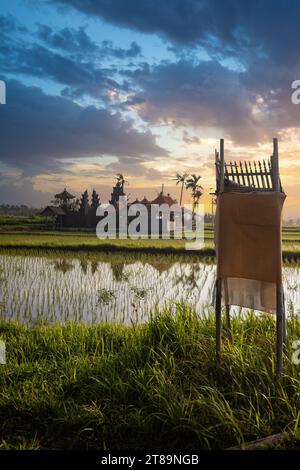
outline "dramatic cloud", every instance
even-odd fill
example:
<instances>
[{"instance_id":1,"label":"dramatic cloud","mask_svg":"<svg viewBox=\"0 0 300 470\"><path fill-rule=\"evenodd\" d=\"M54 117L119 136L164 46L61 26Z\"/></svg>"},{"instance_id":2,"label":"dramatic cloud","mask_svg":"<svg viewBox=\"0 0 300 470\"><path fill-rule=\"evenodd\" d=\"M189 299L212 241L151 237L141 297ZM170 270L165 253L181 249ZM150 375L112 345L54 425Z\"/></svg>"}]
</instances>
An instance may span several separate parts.
<instances>
[{"instance_id":1,"label":"dramatic cloud","mask_svg":"<svg viewBox=\"0 0 300 470\"><path fill-rule=\"evenodd\" d=\"M139 132L135 129L132 121L122 119L121 114L111 114L105 109L99 109L92 106L84 107L64 98L47 95L38 88L32 87L27 87L16 81L8 81L8 94L7 105L0 107L1 130L2 137L0 151L0 160L5 163L20 168L29 175L58 169L63 159L89 158L97 156L108 155L117 157L125 163L127 157L131 163L133 158L138 164L160 156L166 156L167 152L156 144L155 137L149 132Z\"/></svg>"},{"instance_id":2,"label":"dramatic cloud","mask_svg":"<svg viewBox=\"0 0 300 470\"><path fill-rule=\"evenodd\" d=\"M73 53L78 51L81 54L94 54L98 49L97 45L87 34L83 27L77 28L79 29L65 27L55 32L50 26L46 25L39 24L37 34L38 38L44 42L49 46L59 49L67 51Z\"/></svg>"},{"instance_id":3,"label":"dramatic cloud","mask_svg":"<svg viewBox=\"0 0 300 470\"><path fill-rule=\"evenodd\" d=\"M112 41L103 41L99 46L88 36L83 27L77 28L65 28L55 31L51 27L44 25L38 25L37 38L47 45L32 43L27 40L17 38L11 35L22 28L12 16L0 17L0 24L2 28L0 35L0 56L2 73L9 74L20 74L52 80L66 86L62 93L66 96L78 98L86 95L96 98L106 99L107 93L111 91L128 90L126 82L121 83L113 78L118 71L108 66L99 65L99 60L113 57L121 60L134 58L141 54L141 48L134 42L126 49L114 46Z\"/></svg>"},{"instance_id":4,"label":"dramatic cloud","mask_svg":"<svg viewBox=\"0 0 300 470\"><path fill-rule=\"evenodd\" d=\"M189 135L189 133L185 130L184 129L182 139L184 143L189 144L200 144L200 138L197 136L193 136Z\"/></svg>"},{"instance_id":5,"label":"dramatic cloud","mask_svg":"<svg viewBox=\"0 0 300 470\"><path fill-rule=\"evenodd\" d=\"M171 49L181 56L188 47L191 59L158 64L151 69L146 62L134 70L120 70L131 82L132 88L137 87L142 91L129 95L127 102L148 123L167 123L177 125L191 125L199 127L217 127L236 142L250 144L261 141L290 126L299 126L298 110L290 104L291 82L300 77L300 59L297 48L300 11L300 3L295 0L286 1L282 0L256 0L246 3L239 0L185 0L166 0L162 2L150 0L124 2L120 0L92 0L88 2L81 0L50 0L51 3L70 6L94 18L98 17L116 25L148 33L156 33L169 41ZM193 63L200 50L204 51L213 60Z\"/></svg>"},{"instance_id":6,"label":"dramatic cloud","mask_svg":"<svg viewBox=\"0 0 300 470\"><path fill-rule=\"evenodd\" d=\"M23 25L19 24L17 20L11 15L0 15L0 30L1 38L3 38L3 35L19 32L23 33L27 31L27 28Z\"/></svg>"},{"instance_id":7,"label":"dramatic cloud","mask_svg":"<svg viewBox=\"0 0 300 470\"><path fill-rule=\"evenodd\" d=\"M141 53L141 49L139 45L135 42L133 41L128 49L121 48L119 47L115 47L113 46L113 42L108 40L104 40L106 41L102 41L100 50L99 51L100 54L105 57L110 57L108 56L114 57L118 59L132 59L137 57L142 54Z\"/></svg>"},{"instance_id":8,"label":"dramatic cloud","mask_svg":"<svg viewBox=\"0 0 300 470\"><path fill-rule=\"evenodd\" d=\"M147 73L139 77L139 85L143 90L129 98L127 104L135 109L143 119L153 124L161 123L182 126L207 127L221 129L232 138L238 142L246 143L255 142L261 135L260 125L253 114L253 107L255 103L255 95L243 87L240 81L240 73L229 70L214 61L203 62L196 64L190 61L180 61L176 63L164 63L154 67L151 73Z\"/></svg>"},{"instance_id":9,"label":"dramatic cloud","mask_svg":"<svg viewBox=\"0 0 300 470\"><path fill-rule=\"evenodd\" d=\"M263 0L253 0L249 2L242 2L238 0L184 0L142 0L131 0L127 2L120 0L48 0L52 3L71 6L82 12L95 17L99 17L114 24L149 33L156 33L174 42L189 46L202 45L220 54L234 54L254 48L275 59L288 63L292 60L299 60L297 49L300 9L300 3L296 0Z\"/></svg>"},{"instance_id":10,"label":"dramatic cloud","mask_svg":"<svg viewBox=\"0 0 300 470\"><path fill-rule=\"evenodd\" d=\"M67 87L70 94L80 96L87 94L96 97L100 97L106 93L107 89L120 89L119 84L111 78L110 73L106 70L94 65L91 61L84 61L65 55L60 54L39 44L32 44L25 41L21 41L11 37L2 31L0 38L2 46L0 48L1 72L7 74L20 74L53 80Z\"/></svg>"},{"instance_id":11,"label":"dramatic cloud","mask_svg":"<svg viewBox=\"0 0 300 470\"><path fill-rule=\"evenodd\" d=\"M270 63L268 68L258 59L252 63L250 68L242 72L228 69L215 60L196 62L192 60L180 60L176 62L163 62L150 68L143 65L135 70L122 72L140 88L138 92L129 95L125 104L138 113L148 124L179 126L190 126L203 129L208 128L213 128L238 144L251 145L267 140L288 128L300 126L300 114L299 107L292 104L291 99L291 84L295 77L300 77L300 65L287 69L283 66ZM188 138L184 138L185 143L191 143Z\"/></svg>"},{"instance_id":12,"label":"dramatic cloud","mask_svg":"<svg viewBox=\"0 0 300 470\"><path fill-rule=\"evenodd\" d=\"M114 57L118 59L131 59L141 55L141 48L134 40L127 49L119 47L115 47L111 40L105 40L100 43L100 45L93 41L86 32L84 27L79 27L78 29L66 27L55 31L47 25L38 24L38 28L37 37L44 42L47 46L65 51L78 57L83 57L88 55L98 59L105 58Z\"/></svg>"},{"instance_id":13,"label":"dramatic cloud","mask_svg":"<svg viewBox=\"0 0 300 470\"><path fill-rule=\"evenodd\" d=\"M209 1L205 0L165 0L162 2L158 0L132 0L125 2L122 0L92 0L88 1L82 0L48 0L52 3L71 6L86 14L99 17L119 26L123 26L147 33L158 33L174 41L191 44L202 39L207 39L208 35L215 34L222 37L224 41L234 42L234 38L231 31L235 24L236 17L235 6L240 3L236 1L218 2L213 0Z\"/></svg>"},{"instance_id":14,"label":"dramatic cloud","mask_svg":"<svg viewBox=\"0 0 300 470\"><path fill-rule=\"evenodd\" d=\"M72 90L74 95L79 96L86 94L96 97L100 97L107 89L119 89L120 87L118 83L107 75L107 71L95 66L90 62L79 62L52 51L42 46L36 44L28 47L18 47L11 51L11 55L6 55L6 59L3 58L2 70L6 73L19 73L31 76L36 76L40 78L51 79L59 83L67 86Z\"/></svg>"}]
</instances>

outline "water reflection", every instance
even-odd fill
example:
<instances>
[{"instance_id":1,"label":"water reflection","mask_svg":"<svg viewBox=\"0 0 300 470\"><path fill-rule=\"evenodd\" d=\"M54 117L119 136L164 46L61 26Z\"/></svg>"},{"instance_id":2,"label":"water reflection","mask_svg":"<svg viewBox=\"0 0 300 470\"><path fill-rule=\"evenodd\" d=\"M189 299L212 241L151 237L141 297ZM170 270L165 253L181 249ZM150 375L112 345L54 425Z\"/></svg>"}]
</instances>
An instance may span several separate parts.
<instances>
[{"instance_id":1,"label":"water reflection","mask_svg":"<svg viewBox=\"0 0 300 470\"><path fill-rule=\"evenodd\" d=\"M54 263L53 263L55 271L60 271L63 273L65 273L73 269L74 267L74 265L70 262L65 259L61 259L61 260L54 261Z\"/></svg>"},{"instance_id":2,"label":"water reflection","mask_svg":"<svg viewBox=\"0 0 300 470\"><path fill-rule=\"evenodd\" d=\"M94 324L102 319L125 323L146 321L149 314L154 311L156 305L160 310L165 306L172 309L176 301L185 302L192 306L200 313L207 313L211 308L211 301L215 272L214 265L202 263L187 259L178 260L174 257L162 256L131 256L127 259L126 255L107 255L106 257L84 258L56 258L21 256L0 256L0 314L2 318L10 318L31 324L37 322L49 322L82 321ZM284 272L286 305L290 312L298 313L300 305L300 292L299 288L300 272L299 267L285 267Z\"/></svg>"}]
</instances>

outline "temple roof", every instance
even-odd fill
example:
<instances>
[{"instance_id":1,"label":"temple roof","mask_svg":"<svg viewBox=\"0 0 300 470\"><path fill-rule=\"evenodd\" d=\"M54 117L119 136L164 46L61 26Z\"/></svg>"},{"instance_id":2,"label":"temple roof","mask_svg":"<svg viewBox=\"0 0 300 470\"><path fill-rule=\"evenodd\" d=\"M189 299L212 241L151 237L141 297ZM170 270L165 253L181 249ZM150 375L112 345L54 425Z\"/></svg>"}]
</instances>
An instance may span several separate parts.
<instances>
[{"instance_id":1,"label":"temple roof","mask_svg":"<svg viewBox=\"0 0 300 470\"><path fill-rule=\"evenodd\" d=\"M55 199L56 198L64 200L71 199L75 198L75 196L74 196L67 191L66 188L62 191L62 192L55 195Z\"/></svg>"},{"instance_id":2,"label":"temple roof","mask_svg":"<svg viewBox=\"0 0 300 470\"><path fill-rule=\"evenodd\" d=\"M66 213L61 207L53 206L48 206L43 209L43 210L40 214L40 215L47 216L62 216L66 215Z\"/></svg>"},{"instance_id":3,"label":"temple roof","mask_svg":"<svg viewBox=\"0 0 300 470\"><path fill-rule=\"evenodd\" d=\"M152 202L151 200L151 204L159 204L157 205L167 204L170 206L177 203L177 201L173 199L170 195L170 194L165 195L162 191Z\"/></svg>"}]
</instances>

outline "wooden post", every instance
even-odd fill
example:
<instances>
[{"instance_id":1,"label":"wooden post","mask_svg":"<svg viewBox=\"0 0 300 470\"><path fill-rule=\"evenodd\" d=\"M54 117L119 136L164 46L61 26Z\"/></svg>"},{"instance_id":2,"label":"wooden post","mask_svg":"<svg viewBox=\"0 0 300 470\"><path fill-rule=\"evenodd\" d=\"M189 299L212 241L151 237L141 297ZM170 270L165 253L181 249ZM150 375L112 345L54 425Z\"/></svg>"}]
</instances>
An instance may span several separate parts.
<instances>
[{"instance_id":1,"label":"wooden post","mask_svg":"<svg viewBox=\"0 0 300 470\"><path fill-rule=\"evenodd\" d=\"M219 189L219 154L215 148L215 159L216 175L216 193L218 193Z\"/></svg>"},{"instance_id":2,"label":"wooden post","mask_svg":"<svg viewBox=\"0 0 300 470\"><path fill-rule=\"evenodd\" d=\"M220 193L224 192L224 139L220 139L220 186L219 191Z\"/></svg>"},{"instance_id":3,"label":"wooden post","mask_svg":"<svg viewBox=\"0 0 300 470\"><path fill-rule=\"evenodd\" d=\"M283 344L285 337L285 315L283 301L283 291L282 282L276 284L276 330L277 334L276 357L277 355L276 373L277 377L280 377L282 373L283 361ZM273 169L273 190L279 192L280 190L279 170L278 153L278 139L273 137L273 155L271 160Z\"/></svg>"},{"instance_id":4,"label":"wooden post","mask_svg":"<svg viewBox=\"0 0 300 470\"><path fill-rule=\"evenodd\" d=\"M282 373L283 359L283 320L282 297L282 284L277 282L276 289L276 331L277 335L276 350L276 377L280 377Z\"/></svg>"},{"instance_id":5,"label":"wooden post","mask_svg":"<svg viewBox=\"0 0 300 470\"><path fill-rule=\"evenodd\" d=\"M230 321L230 305L226 305L226 320L227 336L230 342L232 342L231 326Z\"/></svg>"},{"instance_id":6,"label":"wooden post","mask_svg":"<svg viewBox=\"0 0 300 470\"><path fill-rule=\"evenodd\" d=\"M280 190L279 171L278 152L278 140L279 139L275 138L273 140L273 156L272 160L273 166L273 189L274 191L278 191Z\"/></svg>"},{"instance_id":7,"label":"wooden post","mask_svg":"<svg viewBox=\"0 0 300 470\"><path fill-rule=\"evenodd\" d=\"M282 288L282 306L283 324L283 351L286 352L287 342L287 333L286 322L286 318L285 303L283 285Z\"/></svg>"},{"instance_id":8,"label":"wooden post","mask_svg":"<svg viewBox=\"0 0 300 470\"><path fill-rule=\"evenodd\" d=\"M286 320L285 308L283 305L283 311L282 315L283 321L283 349L284 353L286 353L287 343L287 337Z\"/></svg>"},{"instance_id":9,"label":"wooden post","mask_svg":"<svg viewBox=\"0 0 300 470\"><path fill-rule=\"evenodd\" d=\"M216 284L216 303L215 307L216 315L216 358L219 363L221 359L221 317L222 285L222 279L217 277ZM220 145L219 162L220 166L219 183L218 194L224 192L224 139L220 139Z\"/></svg>"},{"instance_id":10,"label":"wooden post","mask_svg":"<svg viewBox=\"0 0 300 470\"><path fill-rule=\"evenodd\" d=\"M221 311L222 289L222 281L219 277L216 281L216 303L215 307L216 315L216 357L218 362L220 362L221 356Z\"/></svg>"}]
</instances>

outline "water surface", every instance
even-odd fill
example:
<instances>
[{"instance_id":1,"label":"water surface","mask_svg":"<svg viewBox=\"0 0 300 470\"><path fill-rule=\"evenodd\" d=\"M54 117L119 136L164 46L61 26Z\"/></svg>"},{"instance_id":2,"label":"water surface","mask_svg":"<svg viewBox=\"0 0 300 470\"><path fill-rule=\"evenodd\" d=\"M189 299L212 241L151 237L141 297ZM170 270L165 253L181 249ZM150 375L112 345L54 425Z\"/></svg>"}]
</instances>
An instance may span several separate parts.
<instances>
[{"instance_id":1,"label":"water surface","mask_svg":"<svg viewBox=\"0 0 300 470\"><path fill-rule=\"evenodd\" d=\"M18 320L25 323L79 321L94 323L103 320L126 323L146 321L150 312L154 312L156 305L160 310L165 306L173 308L175 302L185 302L194 307L199 314L211 309L212 294L215 275L215 266L186 258L178 260L173 256L156 255L138 256L113 254L109 256L82 257L78 258L23 256L0 255L0 312L1 318ZM285 298L287 310L298 313L300 309L300 267L284 267Z\"/></svg>"}]
</instances>

